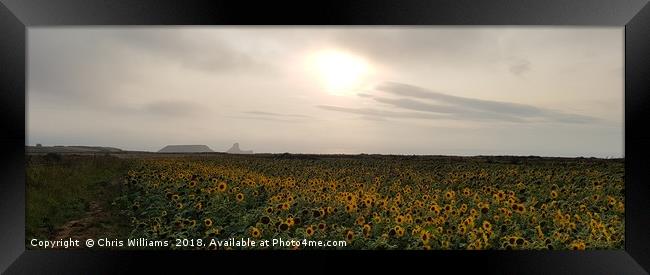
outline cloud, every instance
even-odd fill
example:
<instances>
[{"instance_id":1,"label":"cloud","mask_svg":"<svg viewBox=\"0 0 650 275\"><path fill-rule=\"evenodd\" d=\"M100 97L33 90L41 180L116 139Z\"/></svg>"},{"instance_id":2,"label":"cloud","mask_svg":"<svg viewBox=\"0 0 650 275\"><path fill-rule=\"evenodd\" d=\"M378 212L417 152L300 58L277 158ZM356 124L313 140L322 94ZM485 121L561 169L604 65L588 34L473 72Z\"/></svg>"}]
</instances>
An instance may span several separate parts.
<instances>
[{"instance_id":1,"label":"cloud","mask_svg":"<svg viewBox=\"0 0 650 275\"><path fill-rule=\"evenodd\" d=\"M509 71L518 76L522 75L522 74L531 70L531 65L530 61L523 59L510 63Z\"/></svg>"},{"instance_id":2,"label":"cloud","mask_svg":"<svg viewBox=\"0 0 650 275\"><path fill-rule=\"evenodd\" d=\"M365 57L386 64L419 65L432 66L442 63L457 65L470 65L477 62L485 63L500 55L500 49L496 47L489 47L485 45L498 45L499 33L487 29L477 28L449 27L451 28L409 28L407 32L402 28L384 29L378 28L371 31L364 29L350 29L335 34L332 39L334 44L340 47L348 49Z\"/></svg>"},{"instance_id":3,"label":"cloud","mask_svg":"<svg viewBox=\"0 0 650 275\"><path fill-rule=\"evenodd\" d=\"M210 72L226 72L231 73L241 71L257 71L261 72L268 69L268 65L258 60L230 45L222 38L206 35L200 31L182 30L172 30L162 29L158 30L144 29L135 29L127 31L121 31L112 33L109 41L121 48L137 52L139 54L152 56L156 58L176 63L184 67L196 70Z\"/></svg>"},{"instance_id":4,"label":"cloud","mask_svg":"<svg viewBox=\"0 0 650 275\"><path fill-rule=\"evenodd\" d=\"M400 112L384 110L372 108L354 108L338 106L326 105L319 105L316 107L326 110L342 112L347 113L356 114L364 116L378 117L389 118L405 118L428 119L447 119L451 117L442 115L438 115L416 112Z\"/></svg>"},{"instance_id":5,"label":"cloud","mask_svg":"<svg viewBox=\"0 0 650 275\"><path fill-rule=\"evenodd\" d=\"M120 93L130 93L129 87L148 87L156 85L150 79L162 74L165 70L172 71L180 77L197 73L208 73L215 76L224 75L230 76L251 75L260 76L276 74L276 68L264 59L255 57L248 53L227 43L227 38L221 36L190 29L162 29L140 28L116 29L91 28L79 30L75 28L35 28L29 30L28 59L29 72L28 76L29 96L44 97L43 100L76 105L93 105L99 108L114 105L124 104L116 97ZM173 71L177 67L185 71Z\"/></svg>"},{"instance_id":6,"label":"cloud","mask_svg":"<svg viewBox=\"0 0 650 275\"><path fill-rule=\"evenodd\" d=\"M365 120L369 121L380 122L384 122L389 121L386 119L381 117L371 116L362 116L359 118Z\"/></svg>"},{"instance_id":7,"label":"cloud","mask_svg":"<svg viewBox=\"0 0 650 275\"><path fill-rule=\"evenodd\" d=\"M375 97L374 99L379 102L391 105L399 108L417 111L439 113L444 113L453 115L452 119L462 119L482 121L483 120L497 120L513 122L524 122L524 119L506 114L483 112L452 105L437 105L410 99L394 99Z\"/></svg>"},{"instance_id":8,"label":"cloud","mask_svg":"<svg viewBox=\"0 0 650 275\"><path fill-rule=\"evenodd\" d=\"M288 114L272 112L262 111L246 111L241 113L245 115L226 116L230 118L252 120L268 121L287 122L304 122L308 120L313 121L312 117L307 115L297 114Z\"/></svg>"},{"instance_id":9,"label":"cloud","mask_svg":"<svg viewBox=\"0 0 650 275\"><path fill-rule=\"evenodd\" d=\"M248 111L243 113L247 114L258 115L263 116L280 117L284 117L303 118L310 118L310 116L298 114L284 114L271 112L259 111Z\"/></svg>"},{"instance_id":10,"label":"cloud","mask_svg":"<svg viewBox=\"0 0 650 275\"><path fill-rule=\"evenodd\" d=\"M203 111L203 107L197 104L192 102L174 101L156 101L145 105L141 108L138 111L153 115L159 115L177 117L181 117L199 114Z\"/></svg>"},{"instance_id":11,"label":"cloud","mask_svg":"<svg viewBox=\"0 0 650 275\"><path fill-rule=\"evenodd\" d=\"M540 115L543 111L538 108L533 106L515 103L494 101L470 98L455 96L433 91L415 86L396 82L386 82L377 87L377 90L396 95L418 98L422 99L435 100L462 107L475 109L483 111L509 113L516 114L522 116L533 116Z\"/></svg>"},{"instance_id":12,"label":"cloud","mask_svg":"<svg viewBox=\"0 0 650 275\"><path fill-rule=\"evenodd\" d=\"M387 104L402 108L407 109L418 111L432 112L439 113L459 113L467 110L456 106L450 105L442 105L427 103L410 99L402 98L395 99L391 98L377 97L373 97L374 100L378 102Z\"/></svg>"},{"instance_id":13,"label":"cloud","mask_svg":"<svg viewBox=\"0 0 650 275\"><path fill-rule=\"evenodd\" d=\"M305 122L302 120L290 119L286 119L274 117L254 116L240 116L234 115L236 116L225 116L223 117L235 119L251 120L264 121L283 122L296 123L301 122Z\"/></svg>"},{"instance_id":14,"label":"cloud","mask_svg":"<svg viewBox=\"0 0 650 275\"><path fill-rule=\"evenodd\" d=\"M74 31L65 29L54 31L36 28L29 30L28 57L28 82L29 88L28 97L41 97L45 101L49 101L71 105L104 104L112 99L111 95L117 83L123 84L132 80L128 76L131 68L126 60L122 59L118 53L110 48L101 35L95 32L91 32L80 35Z\"/></svg>"},{"instance_id":15,"label":"cloud","mask_svg":"<svg viewBox=\"0 0 650 275\"><path fill-rule=\"evenodd\" d=\"M318 107L326 110L357 114L365 116L372 116L386 118L446 119L457 120L484 121L497 121L523 123L530 122L588 123L599 122L598 118L576 114L570 114L523 104L507 102L486 100L455 96L433 91L407 84L392 82L387 82L378 86L375 90L402 97L396 98L391 98L362 94L362 97L370 98L379 103L413 112L392 111L373 108L354 108L325 105L319 105Z\"/></svg>"},{"instance_id":16,"label":"cloud","mask_svg":"<svg viewBox=\"0 0 650 275\"><path fill-rule=\"evenodd\" d=\"M569 114L548 109L541 108L530 105L516 103L486 100L455 96L433 91L415 86L401 83L391 82L387 82L377 87L377 90L396 95L421 99L432 100L449 104L454 107L445 107L448 112L456 111L460 114L464 112L468 112L473 113L480 110L484 116L494 116L513 119L522 118L526 118L539 119L552 122L579 123L598 122L598 118L576 114ZM394 105L405 108L427 109L432 110L441 109L441 106L427 104L415 101L402 100L401 104L394 104Z\"/></svg>"}]
</instances>

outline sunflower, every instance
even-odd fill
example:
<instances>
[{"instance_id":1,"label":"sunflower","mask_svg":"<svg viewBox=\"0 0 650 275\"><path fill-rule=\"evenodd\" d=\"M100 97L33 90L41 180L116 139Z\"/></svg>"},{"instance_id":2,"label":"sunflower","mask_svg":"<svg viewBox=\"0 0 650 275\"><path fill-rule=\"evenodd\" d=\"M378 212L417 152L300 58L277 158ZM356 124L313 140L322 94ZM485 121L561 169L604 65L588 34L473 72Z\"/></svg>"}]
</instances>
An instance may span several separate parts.
<instances>
[{"instance_id":1,"label":"sunflower","mask_svg":"<svg viewBox=\"0 0 650 275\"><path fill-rule=\"evenodd\" d=\"M363 227L363 231L362 229L363 234L366 238L370 237L371 233L372 233L371 228L372 227L368 224L364 224Z\"/></svg>"},{"instance_id":2,"label":"sunflower","mask_svg":"<svg viewBox=\"0 0 650 275\"><path fill-rule=\"evenodd\" d=\"M397 236L401 237L404 236L405 232L405 229L398 225L398 226L395 227L395 230L397 234Z\"/></svg>"},{"instance_id":3,"label":"sunflower","mask_svg":"<svg viewBox=\"0 0 650 275\"><path fill-rule=\"evenodd\" d=\"M381 223L383 219L382 218L380 214L378 213L374 213L373 216L372 221L375 223Z\"/></svg>"},{"instance_id":4,"label":"sunflower","mask_svg":"<svg viewBox=\"0 0 650 275\"><path fill-rule=\"evenodd\" d=\"M348 241L352 241L352 240L354 237L354 232L350 230L349 229L346 233L346 238Z\"/></svg>"},{"instance_id":5,"label":"sunflower","mask_svg":"<svg viewBox=\"0 0 650 275\"><path fill-rule=\"evenodd\" d=\"M217 188L218 188L218 191L223 192L225 192L227 190L227 186L228 187L226 182L223 182L219 183L219 184Z\"/></svg>"},{"instance_id":6,"label":"sunflower","mask_svg":"<svg viewBox=\"0 0 650 275\"><path fill-rule=\"evenodd\" d=\"M616 203L616 199L610 196L608 196L608 205L614 205Z\"/></svg>"},{"instance_id":7,"label":"sunflower","mask_svg":"<svg viewBox=\"0 0 650 275\"><path fill-rule=\"evenodd\" d=\"M306 235L308 236L312 236L314 233L315 232L313 228L311 227L313 226L308 226L305 230Z\"/></svg>"},{"instance_id":8,"label":"sunflower","mask_svg":"<svg viewBox=\"0 0 650 275\"><path fill-rule=\"evenodd\" d=\"M372 199L368 198L367 197L364 201L364 202L366 206L367 207L371 207L372 205Z\"/></svg>"},{"instance_id":9,"label":"sunflower","mask_svg":"<svg viewBox=\"0 0 650 275\"><path fill-rule=\"evenodd\" d=\"M526 210L524 205L522 204L518 204L516 209L515 211L519 213L524 213L525 211Z\"/></svg>"},{"instance_id":10,"label":"sunflower","mask_svg":"<svg viewBox=\"0 0 650 275\"><path fill-rule=\"evenodd\" d=\"M329 205L326 209L326 213L329 214L331 214L335 212L335 208L330 206Z\"/></svg>"},{"instance_id":11,"label":"sunflower","mask_svg":"<svg viewBox=\"0 0 650 275\"><path fill-rule=\"evenodd\" d=\"M238 202L242 202L244 199L244 195L243 193L239 193L236 195L236 199Z\"/></svg>"},{"instance_id":12,"label":"sunflower","mask_svg":"<svg viewBox=\"0 0 650 275\"><path fill-rule=\"evenodd\" d=\"M312 211L312 215L314 218L318 218L321 217L321 213L322 214L319 210L314 210Z\"/></svg>"},{"instance_id":13,"label":"sunflower","mask_svg":"<svg viewBox=\"0 0 650 275\"><path fill-rule=\"evenodd\" d=\"M279 230L281 231L285 231L289 229L289 225L285 223L281 223L278 227Z\"/></svg>"},{"instance_id":14,"label":"sunflower","mask_svg":"<svg viewBox=\"0 0 650 275\"><path fill-rule=\"evenodd\" d=\"M261 223L264 224L269 224L270 222L270 218L267 216L263 216L260 220Z\"/></svg>"},{"instance_id":15,"label":"sunflower","mask_svg":"<svg viewBox=\"0 0 650 275\"><path fill-rule=\"evenodd\" d=\"M431 238L431 234L430 233L426 231L422 231L420 237L421 240L424 245L428 244Z\"/></svg>"},{"instance_id":16,"label":"sunflower","mask_svg":"<svg viewBox=\"0 0 650 275\"><path fill-rule=\"evenodd\" d=\"M555 199L559 196L558 195L557 191L553 190L550 194L551 198Z\"/></svg>"},{"instance_id":17,"label":"sunflower","mask_svg":"<svg viewBox=\"0 0 650 275\"><path fill-rule=\"evenodd\" d=\"M453 199L454 195L453 191L449 191L445 193L445 197L448 201L449 200Z\"/></svg>"},{"instance_id":18,"label":"sunflower","mask_svg":"<svg viewBox=\"0 0 650 275\"><path fill-rule=\"evenodd\" d=\"M321 230L325 230L326 228L326 224L324 223L319 223L318 225L318 229Z\"/></svg>"},{"instance_id":19,"label":"sunflower","mask_svg":"<svg viewBox=\"0 0 650 275\"><path fill-rule=\"evenodd\" d=\"M522 238L517 238L516 243L519 247L520 246L524 244L525 242L526 241Z\"/></svg>"},{"instance_id":20,"label":"sunflower","mask_svg":"<svg viewBox=\"0 0 650 275\"><path fill-rule=\"evenodd\" d=\"M189 182L188 186L191 188L192 188L196 187L198 183L197 182L196 180L193 180Z\"/></svg>"},{"instance_id":21,"label":"sunflower","mask_svg":"<svg viewBox=\"0 0 650 275\"><path fill-rule=\"evenodd\" d=\"M461 234L465 234L467 232L467 228L466 225L462 224L461 223L458 227L458 232Z\"/></svg>"},{"instance_id":22,"label":"sunflower","mask_svg":"<svg viewBox=\"0 0 650 275\"><path fill-rule=\"evenodd\" d=\"M255 227L252 227L250 231L251 236L255 238L259 238L261 235L261 230Z\"/></svg>"},{"instance_id":23,"label":"sunflower","mask_svg":"<svg viewBox=\"0 0 650 275\"><path fill-rule=\"evenodd\" d=\"M492 230L492 223L491 225L489 221L483 221L483 230L484 228L487 232L488 231Z\"/></svg>"},{"instance_id":24,"label":"sunflower","mask_svg":"<svg viewBox=\"0 0 650 275\"><path fill-rule=\"evenodd\" d=\"M346 196L346 201L351 202L353 201L353 196L349 194Z\"/></svg>"},{"instance_id":25,"label":"sunflower","mask_svg":"<svg viewBox=\"0 0 650 275\"><path fill-rule=\"evenodd\" d=\"M211 227L213 225L213 221L209 218L205 218L207 219L204 219L204 223L206 227Z\"/></svg>"},{"instance_id":26,"label":"sunflower","mask_svg":"<svg viewBox=\"0 0 650 275\"><path fill-rule=\"evenodd\" d=\"M476 209L472 208L469 212L471 216L477 215L478 213Z\"/></svg>"}]
</instances>

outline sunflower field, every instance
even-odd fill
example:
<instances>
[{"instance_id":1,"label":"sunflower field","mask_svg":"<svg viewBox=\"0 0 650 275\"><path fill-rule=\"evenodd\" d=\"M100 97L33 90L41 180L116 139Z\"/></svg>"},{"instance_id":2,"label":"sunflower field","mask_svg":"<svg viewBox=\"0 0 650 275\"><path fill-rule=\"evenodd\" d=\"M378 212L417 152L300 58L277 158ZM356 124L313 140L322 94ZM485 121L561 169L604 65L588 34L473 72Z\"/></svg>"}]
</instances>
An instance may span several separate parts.
<instances>
[{"instance_id":1,"label":"sunflower field","mask_svg":"<svg viewBox=\"0 0 650 275\"><path fill-rule=\"evenodd\" d=\"M534 249L576 250L593 249L624 249L624 160L550 158L397 156L363 155L356 156L278 155L219 155L204 157L191 156L139 159L123 180L125 192L114 202L123 205L133 227L129 237L150 239L205 238L297 239L346 241L346 246L314 249ZM209 249L215 247L203 246L195 249Z\"/></svg>"}]
</instances>

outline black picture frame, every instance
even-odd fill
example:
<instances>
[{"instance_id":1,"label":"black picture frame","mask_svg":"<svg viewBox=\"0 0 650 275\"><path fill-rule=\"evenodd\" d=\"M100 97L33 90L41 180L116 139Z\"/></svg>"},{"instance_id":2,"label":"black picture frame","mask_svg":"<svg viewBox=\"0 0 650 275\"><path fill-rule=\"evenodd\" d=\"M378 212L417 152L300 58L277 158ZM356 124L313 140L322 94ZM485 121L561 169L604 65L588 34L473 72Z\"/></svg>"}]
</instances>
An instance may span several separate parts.
<instances>
[{"instance_id":1,"label":"black picture frame","mask_svg":"<svg viewBox=\"0 0 650 275\"><path fill-rule=\"evenodd\" d=\"M479 1L473 0L437 1L302 1L298 3L271 1L258 2L238 1L121 1L79 0L51 1L39 0L0 0L0 96L2 103L0 110L0 141L2 148L0 172L0 270L10 274L57 273L74 274L123 273L138 267L145 267L147 271L167 271L178 268L188 273L196 269L208 269L215 273L234 267L243 271L274 269L281 272L310 272L314 269L330 269L334 272L349 271L345 264L356 263L356 269L376 268L387 271L392 268L400 272L425 265L437 270L466 271L470 269L483 273L516 274L646 274L650 267L650 179L648 160L650 151L650 132L645 122L650 116L650 8L647 0L613 0ZM35 26L103 25L263 25L529 25L618 26L625 28L625 234L625 250L581 251L394 251L286 252L282 251L266 252L82 251L25 251L25 155L26 29Z\"/></svg>"}]
</instances>

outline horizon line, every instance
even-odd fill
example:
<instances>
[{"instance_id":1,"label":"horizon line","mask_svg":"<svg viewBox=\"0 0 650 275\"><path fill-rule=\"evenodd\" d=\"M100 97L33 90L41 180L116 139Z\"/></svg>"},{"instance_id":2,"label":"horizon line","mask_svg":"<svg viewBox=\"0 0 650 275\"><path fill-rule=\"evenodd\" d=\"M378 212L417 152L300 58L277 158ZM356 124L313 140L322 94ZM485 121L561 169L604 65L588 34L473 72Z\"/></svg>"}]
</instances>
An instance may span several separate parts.
<instances>
[{"instance_id":1,"label":"horizon line","mask_svg":"<svg viewBox=\"0 0 650 275\"><path fill-rule=\"evenodd\" d=\"M625 159L625 156L604 156L600 157L596 156L587 156L583 155L569 156L544 155L526 154L517 155L511 154L469 154L465 155L459 154L423 154L391 153L371 153L367 152L351 153L326 153L304 152L279 152L255 152L253 149L253 153L242 155L262 155L266 154L277 155L283 154L302 155L316 155L347 156L370 155L393 156L431 156L454 157L528 157L551 158L584 158L607 159ZM41 145L44 147L94 147L115 148L127 153L130 152L135 152L161 154L206 154L213 153L220 154L241 155L239 154L228 153L225 151L215 151L207 145L203 144L171 144L163 146L163 148L174 145L189 146L196 146L196 145L208 147L213 152L161 152L149 150L129 150L118 147L111 146L89 145ZM60 153L85 153L83 152L57 152ZM36 147L36 145L30 145L26 144L25 147ZM108 152L112 154L117 152Z\"/></svg>"}]
</instances>

